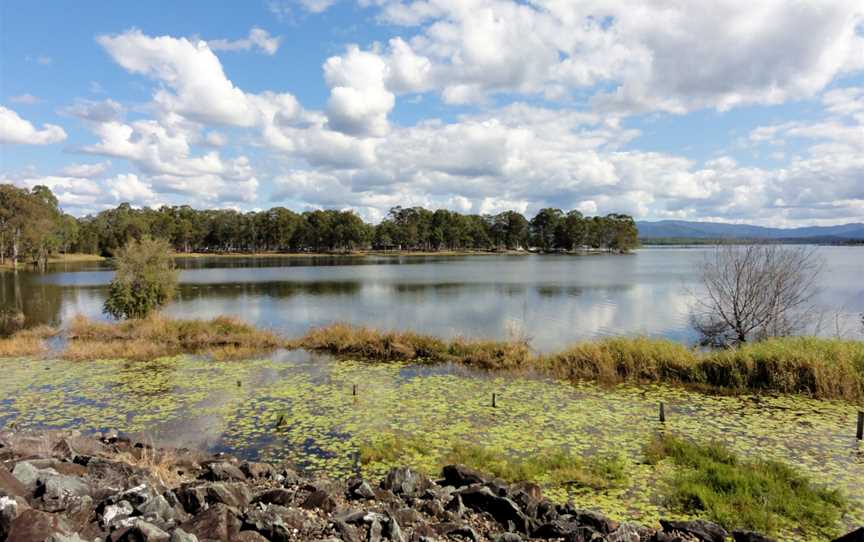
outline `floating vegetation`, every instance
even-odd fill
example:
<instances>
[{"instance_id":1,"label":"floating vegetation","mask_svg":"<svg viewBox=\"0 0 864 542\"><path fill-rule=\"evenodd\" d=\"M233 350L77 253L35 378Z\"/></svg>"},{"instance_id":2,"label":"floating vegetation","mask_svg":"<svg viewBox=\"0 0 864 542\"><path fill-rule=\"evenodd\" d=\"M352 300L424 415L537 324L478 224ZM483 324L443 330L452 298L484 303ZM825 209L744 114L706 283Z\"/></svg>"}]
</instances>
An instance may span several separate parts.
<instances>
[{"instance_id":1,"label":"floating vegetation","mask_svg":"<svg viewBox=\"0 0 864 542\"><path fill-rule=\"evenodd\" d=\"M647 460L654 465L666 459L678 467L668 479L668 494L664 497L673 510L706 517L719 523L728 529L746 529L775 534L781 531L798 531L825 539L838 535L838 521L848 503L839 490L818 486L787 464L771 460L759 459L744 461L721 443L697 444L676 436L665 435L655 437L646 449Z\"/></svg>"},{"instance_id":2,"label":"floating vegetation","mask_svg":"<svg viewBox=\"0 0 864 542\"><path fill-rule=\"evenodd\" d=\"M668 385L624 383L605 387L585 380L575 383L470 370L457 364L368 363L294 351L237 363L218 363L190 356L141 361L0 360L0 427L15 423L22 428L77 428L86 431L112 429L145 435L161 444L230 452L251 459L271 461L288 460L306 470L342 478L359 473L372 479L382 476L393 464L407 462L434 472L458 443L468 442L516 464L559 450L581 461L583 469L614 473L623 469L625 479L600 490L551 478L540 480L548 497L603 511L618 518L650 523L670 514L664 488L677 467L669 459L652 466L645 461L645 443L662 430L699 442L719 441L744 461L771 460L784 462L811 479L848 494L851 506L840 522L847 528L864 524L864 447L855 440L856 410L847 403L784 395L707 395ZM659 401L666 404L666 424L658 422ZM378 441L379 456L364 461L371 447ZM705 515L678 510L681 518ZM491 407L491 393L497 393L497 407ZM399 441L398 454L385 455Z\"/></svg>"}]
</instances>

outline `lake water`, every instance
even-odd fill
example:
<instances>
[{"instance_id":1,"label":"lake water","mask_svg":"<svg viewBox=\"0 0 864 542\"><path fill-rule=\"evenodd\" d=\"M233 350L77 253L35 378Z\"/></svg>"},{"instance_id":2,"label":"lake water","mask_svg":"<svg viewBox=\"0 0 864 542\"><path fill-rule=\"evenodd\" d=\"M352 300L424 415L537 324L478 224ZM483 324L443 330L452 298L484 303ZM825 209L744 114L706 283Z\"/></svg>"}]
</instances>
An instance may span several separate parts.
<instances>
[{"instance_id":1,"label":"lake water","mask_svg":"<svg viewBox=\"0 0 864 542\"><path fill-rule=\"evenodd\" d=\"M534 348L551 351L575 340L605 336L641 334L691 342L696 338L687 321L697 284L698 268L711 248L644 248L631 255L592 255L588 256L538 255L439 257L301 257L180 259L180 296L166 309L169 316L206 318L225 313L294 337L311 327L341 321L389 329L407 329L447 337L505 338L515 333L529 337ZM29 323L59 324L78 313L99 318L112 272L105 262L56 265L44 274L30 272L0 273L0 306L22 308ZM864 247L818 247L825 264L817 301L823 314L820 334L862 337L861 315L864 311Z\"/></svg>"}]
</instances>

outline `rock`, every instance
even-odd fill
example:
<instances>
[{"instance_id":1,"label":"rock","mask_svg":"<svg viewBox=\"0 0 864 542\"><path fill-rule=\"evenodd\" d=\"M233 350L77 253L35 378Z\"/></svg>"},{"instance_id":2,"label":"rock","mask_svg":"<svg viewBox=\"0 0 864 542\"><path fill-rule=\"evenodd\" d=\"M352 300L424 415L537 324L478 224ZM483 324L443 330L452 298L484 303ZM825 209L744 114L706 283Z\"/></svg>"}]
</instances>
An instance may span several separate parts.
<instances>
[{"instance_id":1,"label":"rock","mask_svg":"<svg viewBox=\"0 0 864 542\"><path fill-rule=\"evenodd\" d=\"M0 499L0 540L6 540L13 521L18 517L20 508L17 501L11 497L3 496Z\"/></svg>"},{"instance_id":2,"label":"rock","mask_svg":"<svg viewBox=\"0 0 864 542\"><path fill-rule=\"evenodd\" d=\"M242 525L238 510L221 503L215 503L206 510L201 512L181 526L185 532L195 534L199 539L210 540L217 540L225 542L229 542L236 539L236 536L240 531Z\"/></svg>"},{"instance_id":3,"label":"rock","mask_svg":"<svg viewBox=\"0 0 864 542\"><path fill-rule=\"evenodd\" d=\"M283 506L290 506L293 501L294 492L281 488L276 488L262 493L256 496L252 499L251 503L275 504Z\"/></svg>"},{"instance_id":4,"label":"rock","mask_svg":"<svg viewBox=\"0 0 864 542\"><path fill-rule=\"evenodd\" d=\"M274 467L265 463L252 462L246 461L240 465L240 469L245 476L250 479L268 479L275 478L276 474L276 471Z\"/></svg>"},{"instance_id":5,"label":"rock","mask_svg":"<svg viewBox=\"0 0 864 542\"><path fill-rule=\"evenodd\" d=\"M179 506L175 507L162 495L158 495L149 499L137 508L138 512L146 519L164 523L182 523L188 519L185 513Z\"/></svg>"},{"instance_id":6,"label":"rock","mask_svg":"<svg viewBox=\"0 0 864 542\"><path fill-rule=\"evenodd\" d=\"M541 525L531 533L532 538L552 539L565 538L569 533L577 531L580 527L579 523L572 521L559 519Z\"/></svg>"},{"instance_id":7,"label":"rock","mask_svg":"<svg viewBox=\"0 0 864 542\"><path fill-rule=\"evenodd\" d=\"M228 483L218 482L208 483L192 482L183 485L175 492L185 511L193 515L212 504L219 503L235 508L243 508L247 506L251 497L248 487L242 483Z\"/></svg>"},{"instance_id":8,"label":"rock","mask_svg":"<svg viewBox=\"0 0 864 542\"><path fill-rule=\"evenodd\" d=\"M503 533L497 536L494 540L494 542L522 542L521 536L515 533L511 533Z\"/></svg>"},{"instance_id":9,"label":"rock","mask_svg":"<svg viewBox=\"0 0 864 542\"><path fill-rule=\"evenodd\" d=\"M83 480L77 477L59 474L40 474L37 482L37 486L34 496L43 500L42 508L47 511L57 511L64 510L74 503L79 501L80 497L89 496L91 487Z\"/></svg>"},{"instance_id":10,"label":"rock","mask_svg":"<svg viewBox=\"0 0 864 542\"><path fill-rule=\"evenodd\" d=\"M476 542L480 540L476 532L470 526L458 523L441 523L436 526L436 530L440 534L448 537L454 537L454 536L469 540L472 540Z\"/></svg>"},{"instance_id":11,"label":"rock","mask_svg":"<svg viewBox=\"0 0 864 542\"><path fill-rule=\"evenodd\" d=\"M831 542L864 542L864 527L861 527L834 540Z\"/></svg>"},{"instance_id":12,"label":"rock","mask_svg":"<svg viewBox=\"0 0 864 542\"><path fill-rule=\"evenodd\" d=\"M507 530L516 530L522 533L528 534L531 527L531 522L522 512L516 503L509 498L496 495L486 486L476 486L462 489L458 494L466 507L479 512L487 512Z\"/></svg>"},{"instance_id":13,"label":"rock","mask_svg":"<svg viewBox=\"0 0 864 542\"><path fill-rule=\"evenodd\" d=\"M606 538L608 542L639 542L644 539L647 540L650 536L652 532L648 529L633 523L627 522L621 524L618 528L608 534Z\"/></svg>"},{"instance_id":14,"label":"rock","mask_svg":"<svg viewBox=\"0 0 864 542\"><path fill-rule=\"evenodd\" d=\"M360 499L371 500L375 498L375 494L373 489L369 483L361 479L353 479L348 482L348 486L347 497L350 499Z\"/></svg>"},{"instance_id":15,"label":"rock","mask_svg":"<svg viewBox=\"0 0 864 542\"><path fill-rule=\"evenodd\" d=\"M683 533L694 537L701 542L724 542L729 535L722 527L713 523L704 520L682 521L670 521L661 519L660 522L664 532L671 533Z\"/></svg>"},{"instance_id":16,"label":"rock","mask_svg":"<svg viewBox=\"0 0 864 542\"><path fill-rule=\"evenodd\" d=\"M445 480L446 484L458 488L475 484L481 484L486 481L485 477L478 471L462 465L449 465L442 468L442 476Z\"/></svg>"},{"instance_id":17,"label":"rock","mask_svg":"<svg viewBox=\"0 0 864 542\"><path fill-rule=\"evenodd\" d=\"M235 536L232 540L232 542L269 542L267 538L254 531L248 530L246 531L242 531Z\"/></svg>"},{"instance_id":18,"label":"rock","mask_svg":"<svg viewBox=\"0 0 864 542\"><path fill-rule=\"evenodd\" d=\"M107 528L129 517L134 513L134 509L130 503L124 500L117 504L104 506L101 513L100 523Z\"/></svg>"},{"instance_id":19,"label":"rock","mask_svg":"<svg viewBox=\"0 0 864 542\"><path fill-rule=\"evenodd\" d=\"M50 536L57 534L70 535L72 530L66 521L58 515L51 514L38 510L28 508L21 511L17 517L12 522L8 531L7 540L18 542L42 542Z\"/></svg>"},{"instance_id":20,"label":"rock","mask_svg":"<svg viewBox=\"0 0 864 542\"><path fill-rule=\"evenodd\" d=\"M134 506L140 505L155 495L146 484L140 484L115 494L108 498L109 503L116 504L122 501L126 501Z\"/></svg>"},{"instance_id":21,"label":"rock","mask_svg":"<svg viewBox=\"0 0 864 542\"><path fill-rule=\"evenodd\" d=\"M368 542L381 542L382 538L382 527L380 522L376 518L372 523L369 530L368 538Z\"/></svg>"},{"instance_id":22,"label":"rock","mask_svg":"<svg viewBox=\"0 0 864 542\"><path fill-rule=\"evenodd\" d=\"M338 519L333 522L334 526L340 537L345 542L362 542L362 538L358 529L344 521Z\"/></svg>"},{"instance_id":23,"label":"rock","mask_svg":"<svg viewBox=\"0 0 864 542\"><path fill-rule=\"evenodd\" d=\"M4 466L0 463L0 496L15 497L20 497L26 499L31 495L31 492Z\"/></svg>"},{"instance_id":24,"label":"rock","mask_svg":"<svg viewBox=\"0 0 864 542\"><path fill-rule=\"evenodd\" d=\"M305 509L320 509L326 512L332 512L336 505L335 501L326 490L316 490L310 494L303 502L300 506Z\"/></svg>"},{"instance_id":25,"label":"rock","mask_svg":"<svg viewBox=\"0 0 864 542\"><path fill-rule=\"evenodd\" d=\"M276 542L287 542L291 537L291 530L284 522L280 509L286 511L283 507L276 505L272 505L250 511L245 515L241 529L254 531L260 534L269 540Z\"/></svg>"},{"instance_id":26,"label":"rock","mask_svg":"<svg viewBox=\"0 0 864 542\"><path fill-rule=\"evenodd\" d=\"M45 539L45 542L87 542L76 533L74 533L70 535L60 534L56 534L52 535Z\"/></svg>"},{"instance_id":27,"label":"rock","mask_svg":"<svg viewBox=\"0 0 864 542\"><path fill-rule=\"evenodd\" d=\"M169 542L170 536L168 533L148 522L141 520L136 520L132 526L124 530L115 540L113 536L114 542Z\"/></svg>"},{"instance_id":28,"label":"rock","mask_svg":"<svg viewBox=\"0 0 864 542\"><path fill-rule=\"evenodd\" d=\"M177 528L171 534L169 542L198 542L198 539L195 535L187 533L182 529Z\"/></svg>"},{"instance_id":29,"label":"rock","mask_svg":"<svg viewBox=\"0 0 864 542\"><path fill-rule=\"evenodd\" d=\"M777 542L773 539L758 533L750 531L733 531L732 535L734 542ZM864 542L864 539L861 540Z\"/></svg>"},{"instance_id":30,"label":"rock","mask_svg":"<svg viewBox=\"0 0 864 542\"><path fill-rule=\"evenodd\" d=\"M29 494L32 494L36 489L38 479L40 475L51 474L60 474L52 469L38 469L31 463L27 461L19 461L14 467L12 471L13 477L17 479L21 485L25 487Z\"/></svg>"},{"instance_id":31,"label":"rock","mask_svg":"<svg viewBox=\"0 0 864 542\"><path fill-rule=\"evenodd\" d=\"M226 461L209 463L200 477L205 480L212 481L246 481L246 476L240 468Z\"/></svg>"},{"instance_id":32,"label":"rock","mask_svg":"<svg viewBox=\"0 0 864 542\"><path fill-rule=\"evenodd\" d=\"M586 526L604 535L608 534L618 529L619 525L616 521L610 519L600 513L589 510L574 510L571 515L571 520L582 526Z\"/></svg>"},{"instance_id":33,"label":"rock","mask_svg":"<svg viewBox=\"0 0 864 542\"><path fill-rule=\"evenodd\" d=\"M384 535L392 542L404 542L404 538L398 521L394 518L392 514L388 514L388 520L385 526Z\"/></svg>"},{"instance_id":34,"label":"rock","mask_svg":"<svg viewBox=\"0 0 864 542\"><path fill-rule=\"evenodd\" d=\"M408 497L416 497L423 493L431 484L427 477L421 473L405 467L398 467L390 470L383 481L381 485L383 489L392 491L396 495L402 495Z\"/></svg>"}]
</instances>

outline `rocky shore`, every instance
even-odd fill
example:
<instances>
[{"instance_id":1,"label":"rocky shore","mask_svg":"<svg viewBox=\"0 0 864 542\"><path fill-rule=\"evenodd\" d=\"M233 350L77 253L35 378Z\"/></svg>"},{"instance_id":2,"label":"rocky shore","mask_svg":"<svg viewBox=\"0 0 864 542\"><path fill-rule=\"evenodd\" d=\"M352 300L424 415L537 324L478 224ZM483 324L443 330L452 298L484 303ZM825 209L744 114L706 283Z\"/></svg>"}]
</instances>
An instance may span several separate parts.
<instances>
[{"instance_id":1,"label":"rocky shore","mask_svg":"<svg viewBox=\"0 0 864 542\"><path fill-rule=\"evenodd\" d=\"M83 541L148 542L239 541L417 542L438 540L518 542L524 540L604 541L617 542L725 541L752 542L770 540L756 533L727 532L719 526L705 521L662 521L660 529L617 522L598 513L546 500L538 486L528 483L506 484L460 465L447 466L436 481L408 468L393 468L383 480L374 482L356 478L343 481L305 477L288 466L240 461L227 455L209 455L193 450L154 447L109 433L88 437L75 432L0 432L0 542L79 542ZM864 527L837 540L841 542L864 541Z\"/></svg>"}]
</instances>

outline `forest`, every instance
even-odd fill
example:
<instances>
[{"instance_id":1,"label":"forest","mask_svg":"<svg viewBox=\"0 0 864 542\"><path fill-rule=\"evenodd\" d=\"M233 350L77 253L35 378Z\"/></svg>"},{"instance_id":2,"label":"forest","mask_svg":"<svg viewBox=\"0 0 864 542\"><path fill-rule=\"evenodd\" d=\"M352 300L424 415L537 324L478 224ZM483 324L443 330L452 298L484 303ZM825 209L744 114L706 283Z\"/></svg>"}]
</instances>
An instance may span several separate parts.
<instances>
[{"instance_id":1,"label":"forest","mask_svg":"<svg viewBox=\"0 0 864 542\"><path fill-rule=\"evenodd\" d=\"M128 202L93 215L77 218L63 212L55 195L45 185L27 189L0 183L0 264L16 265L24 262L44 267L52 255L70 253L96 254L109 257L131 239L149 237L167 240L179 253L348 252L362 250L425 251L499 251L503 250L574 251L587 248L623 252L636 247L638 233L633 217L618 213L588 217L576 210L543 208L530 220L515 210L492 215L469 215L443 209L431 210L420 207L394 207L380 224L369 224L352 211L327 209L298 213L283 207L244 212L226 209L197 210L189 206L163 206L159 208L134 208Z\"/></svg>"}]
</instances>

